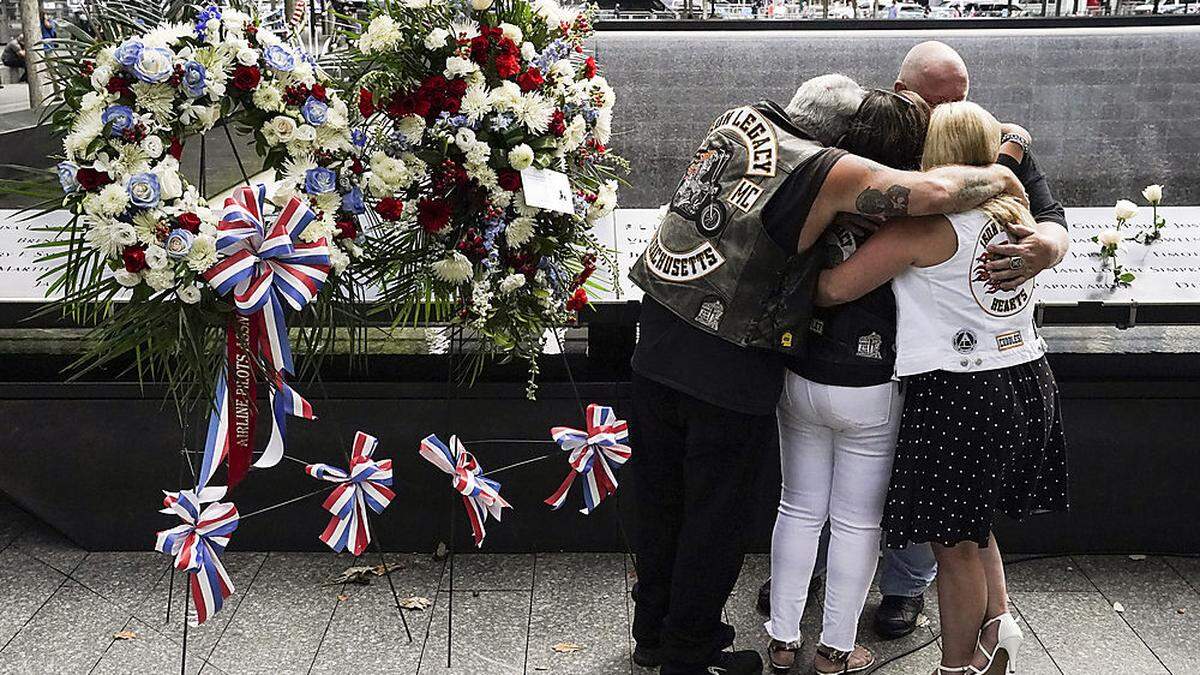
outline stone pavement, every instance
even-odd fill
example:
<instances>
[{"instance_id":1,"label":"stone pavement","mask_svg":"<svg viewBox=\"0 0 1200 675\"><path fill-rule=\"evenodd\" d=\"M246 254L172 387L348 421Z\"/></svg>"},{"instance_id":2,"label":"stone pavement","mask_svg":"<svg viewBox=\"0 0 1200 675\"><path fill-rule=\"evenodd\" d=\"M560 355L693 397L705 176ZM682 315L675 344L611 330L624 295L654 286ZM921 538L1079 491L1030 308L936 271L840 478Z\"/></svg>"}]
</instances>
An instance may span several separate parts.
<instances>
[{"instance_id":1,"label":"stone pavement","mask_svg":"<svg viewBox=\"0 0 1200 675\"><path fill-rule=\"evenodd\" d=\"M401 567L392 574L402 597L419 596L432 600L430 609L406 612L415 640L408 644L383 579L367 585L326 583L355 562L344 555L228 552L224 558L237 590L220 613L202 627L190 629L188 673L530 673L649 675L631 664L629 635L631 568L622 554L459 555L454 564L453 667L446 668L448 567L425 553L390 556ZM156 553L86 553L0 499L0 673L179 673L183 585L177 576L172 623L164 624L169 582L166 558ZM1008 569L1013 599L1027 638L1021 654L1021 675L1118 673L1128 675L1200 673L1200 560L1162 557L1079 556L1012 563ZM928 625L902 641L879 642L864 622L860 636L884 661L928 644L925 648L881 666L877 673L928 675L938 661L936 601L930 602ZM726 610L727 620L738 628L738 648L763 648L762 618L754 611L755 590L768 569L765 555L750 556ZM819 632L818 610L807 614L804 629L812 643ZM572 642L583 649L561 653L553 647ZM871 591L867 615L878 601L878 591Z\"/></svg>"}]
</instances>

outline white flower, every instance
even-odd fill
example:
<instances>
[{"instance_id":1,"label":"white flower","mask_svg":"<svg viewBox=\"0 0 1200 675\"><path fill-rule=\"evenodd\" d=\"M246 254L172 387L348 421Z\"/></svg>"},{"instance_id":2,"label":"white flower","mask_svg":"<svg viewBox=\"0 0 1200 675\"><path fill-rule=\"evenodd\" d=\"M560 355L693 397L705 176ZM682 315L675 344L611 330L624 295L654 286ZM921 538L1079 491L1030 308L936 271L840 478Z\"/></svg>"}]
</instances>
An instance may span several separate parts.
<instances>
[{"instance_id":1,"label":"white flower","mask_svg":"<svg viewBox=\"0 0 1200 675\"><path fill-rule=\"evenodd\" d=\"M105 107L109 104L109 99L107 95L95 92L89 92L84 95L80 101L81 112L89 112L95 110L99 110Z\"/></svg>"},{"instance_id":2,"label":"white flower","mask_svg":"<svg viewBox=\"0 0 1200 675\"><path fill-rule=\"evenodd\" d=\"M1158 184L1152 184L1143 189L1142 194L1148 203L1154 205L1161 203L1163 194L1163 186Z\"/></svg>"},{"instance_id":3,"label":"white flower","mask_svg":"<svg viewBox=\"0 0 1200 675\"><path fill-rule=\"evenodd\" d=\"M1128 200L1122 199L1117 202L1114 208L1115 216L1118 221L1128 221L1137 215L1138 211L1137 205Z\"/></svg>"},{"instance_id":4,"label":"white flower","mask_svg":"<svg viewBox=\"0 0 1200 675\"><path fill-rule=\"evenodd\" d=\"M535 226L535 222L533 218L528 216L520 216L509 223L505 230L505 238L509 246L518 247L526 243L533 238Z\"/></svg>"},{"instance_id":5,"label":"white flower","mask_svg":"<svg viewBox=\"0 0 1200 675\"><path fill-rule=\"evenodd\" d=\"M113 74L113 67L106 65L100 65L94 69L90 77L90 81L96 92L107 92L107 84L110 80Z\"/></svg>"},{"instance_id":6,"label":"white flower","mask_svg":"<svg viewBox=\"0 0 1200 675\"><path fill-rule=\"evenodd\" d=\"M257 50L247 47L246 47L239 50L236 55L236 59L239 64L243 66L253 66L257 64L259 59L259 53Z\"/></svg>"},{"instance_id":7,"label":"white flower","mask_svg":"<svg viewBox=\"0 0 1200 675\"><path fill-rule=\"evenodd\" d=\"M454 139L456 144L461 151L465 153L469 151L477 142L476 136L474 131L468 127L461 127L456 134Z\"/></svg>"},{"instance_id":8,"label":"white flower","mask_svg":"<svg viewBox=\"0 0 1200 675\"><path fill-rule=\"evenodd\" d=\"M571 151L579 147L583 142L586 136L586 122L582 115L576 115L567 126L563 137L561 140L561 149L565 152Z\"/></svg>"},{"instance_id":9,"label":"white flower","mask_svg":"<svg viewBox=\"0 0 1200 675\"><path fill-rule=\"evenodd\" d=\"M165 149L163 142L159 136L152 134L145 137L141 143L141 150L151 159L157 159L162 156Z\"/></svg>"},{"instance_id":10,"label":"white flower","mask_svg":"<svg viewBox=\"0 0 1200 675\"><path fill-rule=\"evenodd\" d=\"M201 288L195 284L184 286L177 289L176 293L181 301L186 304L195 304L199 302L201 298Z\"/></svg>"},{"instance_id":11,"label":"white flower","mask_svg":"<svg viewBox=\"0 0 1200 675\"><path fill-rule=\"evenodd\" d=\"M183 193L183 184L179 172L179 163L174 157L167 157L155 168L154 172L158 177L160 185L160 195L161 199L168 202L179 198Z\"/></svg>"},{"instance_id":12,"label":"white flower","mask_svg":"<svg viewBox=\"0 0 1200 675\"><path fill-rule=\"evenodd\" d=\"M255 90L252 96L252 101L255 106L264 111L271 112L283 112L285 107L281 90L277 86L265 82L260 84Z\"/></svg>"},{"instance_id":13,"label":"white flower","mask_svg":"<svg viewBox=\"0 0 1200 675\"><path fill-rule=\"evenodd\" d=\"M398 46L402 38L401 32L397 24L389 15L383 14L372 19L367 29L360 38L359 47L364 54L368 54L390 50Z\"/></svg>"},{"instance_id":14,"label":"white flower","mask_svg":"<svg viewBox=\"0 0 1200 675\"><path fill-rule=\"evenodd\" d=\"M396 124L396 128L405 138L409 143L415 145L421 141L426 125L424 118L416 115L408 115L401 118Z\"/></svg>"},{"instance_id":15,"label":"white flower","mask_svg":"<svg viewBox=\"0 0 1200 675\"><path fill-rule=\"evenodd\" d=\"M128 194L123 186L117 183L113 183L104 187L98 194L85 199L85 209L88 208L88 200L93 200L89 211L95 215L102 216L115 216L124 212L128 206L129 200Z\"/></svg>"},{"instance_id":16,"label":"white flower","mask_svg":"<svg viewBox=\"0 0 1200 675\"><path fill-rule=\"evenodd\" d=\"M393 189L403 187L408 181L410 175L405 164L402 160L388 156L383 151L376 151L370 157L370 167L373 178L378 178L386 188L383 192L389 192Z\"/></svg>"},{"instance_id":17,"label":"white flower","mask_svg":"<svg viewBox=\"0 0 1200 675\"><path fill-rule=\"evenodd\" d=\"M169 267L165 267L157 270L152 269L146 270L142 273L143 279L154 291L164 291L174 286L175 282L175 273L173 268Z\"/></svg>"},{"instance_id":18,"label":"white flower","mask_svg":"<svg viewBox=\"0 0 1200 675\"><path fill-rule=\"evenodd\" d=\"M473 145L467 152L467 162L470 164L486 164L491 156L491 148L488 144L480 142Z\"/></svg>"},{"instance_id":19,"label":"white flower","mask_svg":"<svg viewBox=\"0 0 1200 675\"><path fill-rule=\"evenodd\" d=\"M536 57L537 53L536 46L530 42L526 42L521 45L521 56L526 61L531 61Z\"/></svg>"},{"instance_id":20,"label":"white flower","mask_svg":"<svg viewBox=\"0 0 1200 675\"><path fill-rule=\"evenodd\" d=\"M479 66L474 62L467 58L456 56L451 56L446 59L445 67L443 74L446 78L451 79L461 78L479 70Z\"/></svg>"},{"instance_id":21,"label":"white flower","mask_svg":"<svg viewBox=\"0 0 1200 675\"><path fill-rule=\"evenodd\" d=\"M295 138L297 130L297 124L294 118L286 115L278 115L268 121L262 132L270 145L276 145L288 143Z\"/></svg>"},{"instance_id":22,"label":"white flower","mask_svg":"<svg viewBox=\"0 0 1200 675\"><path fill-rule=\"evenodd\" d=\"M130 288L138 285L141 281L141 273L130 273L122 267L114 271L113 276L117 283L123 287Z\"/></svg>"},{"instance_id":23,"label":"white flower","mask_svg":"<svg viewBox=\"0 0 1200 675\"><path fill-rule=\"evenodd\" d=\"M611 137L611 130L612 114L611 110L606 109L600 111L597 116L593 130L596 141L603 145L607 145Z\"/></svg>"},{"instance_id":24,"label":"white flower","mask_svg":"<svg viewBox=\"0 0 1200 675\"><path fill-rule=\"evenodd\" d=\"M536 134L541 134L547 131L555 108L554 104L537 92L531 92L523 95L520 107L514 111L519 122L532 132Z\"/></svg>"},{"instance_id":25,"label":"white flower","mask_svg":"<svg viewBox=\"0 0 1200 675\"><path fill-rule=\"evenodd\" d=\"M188 267L195 272L204 272L217 262L216 240L211 234L200 234L195 238L187 256Z\"/></svg>"},{"instance_id":26,"label":"white flower","mask_svg":"<svg viewBox=\"0 0 1200 675\"><path fill-rule=\"evenodd\" d=\"M195 113L197 122L200 126L202 130L207 130L213 127L220 116L220 110L219 106L214 105L205 107L193 107L192 109Z\"/></svg>"},{"instance_id":27,"label":"white flower","mask_svg":"<svg viewBox=\"0 0 1200 675\"><path fill-rule=\"evenodd\" d=\"M587 215L587 219L594 222L603 218L610 214L615 209L617 202L617 184L615 180L609 180L602 184L597 191L597 197L590 207Z\"/></svg>"},{"instance_id":28,"label":"white flower","mask_svg":"<svg viewBox=\"0 0 1200 675\"><path fill-rule=\"evenodd\" d=\"M430 50L434 50L442 48L446 46L449 35L448 31L439 27L431 30L424 40L424 46Z\"/></svg>"},{"instance_id":29,"label":"white flower","mask_svg":"<svg viewBox=\"0 0 1200 675\"><path fill-rule=\"evenodd\" d=\"M534 152L528 145L522 143L512 149L508 152L507 157L510 167L517 171L521 171L531 166L534 158Z\"/></svg>"},{"instance_id":30,"label":"white flower","mask_svg":"<svg viewBox=\"0 0 1200 675\"><path fill-rule=\"evenodd\" d=\"M310 87L316 82L316 75L314 71L314 67L306 61L301 61L296 64L290 75L293 80Z\"/></svg>"},{"instance_id":31,"label":"white flower","mask_svg":"<svg viewBox=\"0 0 1200 675\"><path fill-rule=\"evenodd\" d=\"M310 143L315 141L317 133L315 128L307 124L298 126L294 135L294 140L306 143Z\"/></svg>"},{"instance_id":32,"label":"white flower","mask_svg":"<svg viewBox=\"0 0 1200 675\"><path fill-rule=\"evenodd\" d=\"M514 82L509 81L505 81L490 92L489 97L492 105L498 109L505 110L519 108L522 103L522 94L518 85Z\"/></svg>"},{"instance_id":33,"label":"white flower","mask_svg":"<svg viewBox=\"0 0 1200 675\"><path fill-rule=\"evenodd\" d=\"M102 120L102 114L100 110L91 110L82 113L77 117L70 131L64 140L64 147L69 159L81 159L86 157L87 148L99 135L103 130L104 124Z\"/></svg>"},{"instance_id":34,"label":"white flower","mask_svg":"<svg viewBox=\"0 0 1200 675\"><path fill-rule=\"evenodd\" d=\"M470 85L461 100L460 112L473 122L477 122L490 112L491 104L489 93L486 85L478 84Z\"/></svg>"},{"instance_id":35,"label":"white flower","mask_svg":"<svg viewBox=\"0 0 1200 675\"><path fill-rule=\"evenodd\" d=\"M469 40L480 35L479 24L475 20L469 19L457 19L451 22L450 27L450 32L457 40Z\"/></svg>"},{"instance_id":36,"label":"white flower","mask_svg":"<svg viewBox=\"0 0 1200 675\"><path fill-rule=\"evenodd\" d=\"M522 274L518 274L514 273L506 277L500 282L499 287L501 293L506 294L510 293L524 286L526 282L526 277Z\"/></svg>"},{"instance_id":37,"label":"white flower","mask_svg":"<svg viewBox=\"0 0 1200 675\"><path fill-rule=\"evenodd\" d=\"M153 270L159 270L165 268L169 262L166 250L162 247L153 243L147 247L144 253L147 267Z\"/></svg>"},{"instance_id":38,"label":"white flower","mask_svg":"<svg viewBox=\"0 0 1200 675\"><path fill-rule=\"evenodd\" d=\"M334 275L339 275L350 265L350 259L348 255L336 246L331 246L329 253L332 271Z\"/></svg>"},{"instance_id":39,"label":"white flower","mask_svg":"<svg viewBox=\"0 0 1200 675\"><path fill-rule=\"evenodd\" d=\"M222 12L222 22L227 30L235 35L239 35L243 33L249 21L249 16L241 11L226 7Z\"/></svg>"},{"instance_id":40,"label":"white flower","mask_svg":"<svg viewBox=\"0 0 1200 675\"><path fill-rule=\"evenodd\" d=\"M446 258L432 264L432 270L439 279L450 284L461 284L471 279L472 273L472 267L470 261L461 253L454 251Z\"/></svg>"},{"instance_id":41,"label":"white flower","mask_svg":"<svg viewBox=\"0 0 1200 675\"><path fill-rule=\"evenodd\" d=\"M109 218L97 218L89 216L84 220L87 227L85 239L92 248L106 258L119 258L124 248L137 242L137 235L133 226L128 223L116 221Z\"/></svg>"},{"instance_id":42,"label":"white flower","mask_svg":"<svg viewBox=\"0 0 1200 675\"><path fill-rule=\"evenodd\" d=\"M1106 229L1099 234L1097 238L1099 243L1104 246L1114 246L1119 245L1123 238L1119 231L1112 229Z\"/></svg>"},{"instance_id":43,"label":"white flower","mask_svg":"<svg viewBox=\"0 0 1200 675\"><path fill-rule=\"evenodd\" d=\"M471 7L477 11L484 11L490 8L494 4L494 0L471 0Z\"/></svg>"},{"instance_id":44,"label":"white flower","mask_svg":"<svg viewBox=\"0 0 1200 675\"><path fill-rule=\"evenodd\" d=\"M501 23L499 27L501 30L503 35L511 40L516 44L521 45L523 38L523 33L520 27L510 23Z\"/></svg>"},{"instance_id":45,"label":"white flower","mask_svg":"<svg viewBox=\"0 0 1200 675\"><path fill-rule=\"evenodd\" d=\"M575 68L569 59L562 59L552 64L548 73L558 80L573 81L576 75Z\"/></svg>"}]
</instances>

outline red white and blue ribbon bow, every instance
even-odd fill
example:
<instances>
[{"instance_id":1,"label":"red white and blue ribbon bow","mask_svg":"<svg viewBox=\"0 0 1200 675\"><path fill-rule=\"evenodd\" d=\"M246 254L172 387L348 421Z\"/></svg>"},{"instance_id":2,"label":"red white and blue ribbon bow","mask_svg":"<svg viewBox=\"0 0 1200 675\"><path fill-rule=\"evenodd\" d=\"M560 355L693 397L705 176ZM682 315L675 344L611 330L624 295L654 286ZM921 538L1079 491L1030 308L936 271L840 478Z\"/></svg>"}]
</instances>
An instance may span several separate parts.
<instances>
[{"instance_id":1,"label":"red white and blue ribbon bow","mask_svg":"<svg viewBox=\"0 0 1200 675\"><path fill-rule=\"evenodd\" d=\"M470 522L476 546L480 547L486 535L485 523L489 514L500 522L503 508L513 508L500 495L501 483L482 475L482 470L475 458L463 445L457 436L451 436L449 447L436 436L431 434L421 441L419 454L446 473L452 475L452 487L461 494Z\"/></svg>"},{"instance_id":2,"label":"red white and blue ribbon bow","mask_svg":"<svg viewBox=\"0 0 1200 675\"><path fill-rule=\"evenodd\" d=\"M239 515L235 504L214 501L224 492L224 488L211 488L198 491L186 490L177 493L165 492L163 513L178 515L185 523L170 529L158 532L155 549L165 554L174 556L175 569L191 573L190 582L194 614L187 617L191 626L200 625L222 608L224 599L234 592L234 586L219 557L229 542L230 536L238 526Z\"/></svg>"},{"instance_id":3,"label":"red white and blue ribbon bow","mask_svg":"<svg viewBox=\"0 0 1200 675\"><path fill-rule=\"evenodd\" d=\"M325 464L312 464L305 467L306 473L315 478L339 484L324 502L323 507L334 515L319 538L337 552L348 550L355 556L361 555L371 540L368 509L379 514L390 504L396 493L389 487L393 482L392 459L375 460L371 459L378 443L376 438L360 431L356 435L348 474L342 469Z\"/></svg>"},{"instance_id":4,"label":"red white and blue ribbon bow","mask_svg":"<svg viewBox=\"0 0 1200 675\"><path fill-rule=\"evenodd\" d=\"M591 513L608 496L615 492L618 484L615 475L615 468L621 466L630 458L631 450L626 444L629 435L627 422L617 419L612 407L590 404L587 409L587 432L567 427L554 427L551 431L553 439L569 454L569 462L572 470L554 493L544 501L556 510L562 506L574 481L578 478L582 485L585 506L579 511L585 515Z\"/></svg>"},{"instance_id":5,"label":"red white and blue ribbon bow","mask_svg":"<svg viewBox=\"0 0 1200 675\"><path fill-rule=\"evenodd\" d=\"M297 197L291 198L268 226L264 212L266 185L240 187L227 200L218 228L216 246L222 259L202 275L220 295L231 295L239 319L231 320L228 333L230 374L222 372L217 381L215 411L210 420L200 485L206 485L224 458L230 457L230 487L239 482L248 464L254 424L254 374L248 366L255 356L261 355L271 381L272 432L267 447L253 466L263 468L276 465L283 456L287 416L315 419L311 405L287 384L284 376L295 372L284 317L284 304L298 311L314 299L328 277L331 266L327 241L303 242L298 237L317 216Z\"/></svg>"}]
</instances>

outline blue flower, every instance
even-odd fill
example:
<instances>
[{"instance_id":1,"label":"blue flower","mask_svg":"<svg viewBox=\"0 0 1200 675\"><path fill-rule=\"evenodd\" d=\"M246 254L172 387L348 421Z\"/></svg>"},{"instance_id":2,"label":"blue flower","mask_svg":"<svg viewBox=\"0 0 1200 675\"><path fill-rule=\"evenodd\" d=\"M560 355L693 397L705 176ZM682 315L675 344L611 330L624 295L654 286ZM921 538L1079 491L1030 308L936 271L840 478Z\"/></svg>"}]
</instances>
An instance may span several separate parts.
<instances>
[{"instance_id":1,"label":"blue flower","mask_svg":"<svg viewBox=\"0 0 1200 675\"><path fill-rule=\"evenodd\" d=\"M358 128L356 128L351 131L351 140L354 146L360 148L365 147L367 140L366 132Z\"/></svg>"},{"instance_id":2,"label":"blue flower","mask_svg":"<svg viewBox=\"0 0 1200 675\"><path fill-rule=\"evenodd\" d=\"M207 71L203 65L194 61L190 61L184 66L182 82L182 86L189 96L195 98L199 98L205 94L206 87Z\"/></svg>"},{"instance_id":3,"label":"blue flower","mask_svg":"<svg viewBox=\"0 0 1200 675\"><path fill-rule=\"evenodd\" d=\"M118 136L133 126L135 122L134 113L130 107L121 105L112 105L105 109L102 114L102 122L106 125L111 125L111 135Z\"/></svg>"},{"instance_id":4,"label":"blue flower","mask_svg":"<svg viewBox=\"0 0 1200 675\"><path fill-rule=\"evenodd\" d=\"M310 96L303 105L301 111L303 117L307 123L315 127L323 126L326 123L328 115L328 107L326 103L314 97Z\"/></svg>"},{"instance_id":5,"label":"blue flower","mask_svg":"<svg viewBox=\"0 0 1200 675\"><path fill-rule=\"evenodd\" d=\"M342 210L352 214L361 214L365 212L365 208L362 190L356 186L342 196Z\"/></svg>"},{"instance_id":6,"label":"blue flower","mask_svg":"<svg viewBox=\"0 0 1200 675\"><path fill-rule=\"evenodd\" d=\"M139 54L138 60L133 67L134 74L141 81L149 83L161 83L169 79L174 72L174 54L171 50L163 48L152 48L144 47Z\"/></svg>"},{"instance_id":7,"label":"blue flower","mask_svg":"<svg viewBox=\"0 0 1200 675\"><path fill-rule=\"evenodd\" d=\"M277 71L290 72L295 69L296 61L296 55L288 48L279 44L274 44L267 47L263 54L266 64Z\"/></svg>"},{"instance_id":8,"label":"blue flower","mask_svg":"<svg viewBox=\"0 0 1200 675\"><path fill-rule=\"evenodd\" d=\"M169 234L164 244L164 247L168 255L173 258L182 258L187 256L191 249L195 239L195 235L186 229L178 228L172 230Z\"/></svg>"},{"instance_id":9,"label":"blue flower","mask_svg":"<svg viewBox=\"0 0 1200 675\"><path fill-rule=\"evenodd\" d=\"M120 44L116 50L114 56L117 61L122 65L128 68L132 68L138 61L143 49L143 44L139 39L133 38L129 38Z\"/></svg>"},{"instance_id":10,"label":"blue flower","mask_svg":"<svg viewBox=\"0 0 1200 675\"><path fill-rule=\"evenodd\" d=\"M158 205L160 201L161 189L158 177L154 174L149 172L136 174L130 177L125 186L132 205L142 208L152 208Z\"/></svg>"},{"instance_id":11,"label":"blue flower","mask_svg":"<svg viewBox=\"0 0 1200 675\"><path fill-rule=\"evenodd\" d=\"M65 161L59 163L56 167L57 174L64 193L72 193L77 191L80 187L76 177L79 167L73 162Z\"/></svg>"},{"instance_id":12,"label":"blue flower","mask_svg":"<svg viewBox=\"0 0 1200 675\"><path fill-rule=\"evenodd\" d=\"M335 191L337 186L337 176L333 171L325 167L316 167L306 171L304 184L306 192L310 194L320 194L329 193Z\"/></svg>"},{"instance_id":13,"label":"blue flower","mask_svg":"<svg viewBox=\"0 0 1200 675\"><path fill-rule=\"evenodd\" d=\"M214 6L210 6L198 13L195 23L195 32L198 38L204 40L207 34L207 25L210 20L220 20L222 15L219 9Z\"/></svg>"}]
</instances>

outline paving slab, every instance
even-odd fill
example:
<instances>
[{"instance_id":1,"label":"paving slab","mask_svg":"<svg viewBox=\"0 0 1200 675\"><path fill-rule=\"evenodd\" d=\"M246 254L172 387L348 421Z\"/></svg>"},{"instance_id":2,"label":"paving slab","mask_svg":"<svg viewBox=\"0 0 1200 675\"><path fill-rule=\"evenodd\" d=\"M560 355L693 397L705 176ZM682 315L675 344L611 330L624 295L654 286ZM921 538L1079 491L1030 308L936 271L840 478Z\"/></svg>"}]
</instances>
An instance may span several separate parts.
<instances>
[{"instance_id":1,"label":"paving slab","mask_svg":"<svg viewBox=\"0 0 1200 675\"><path fill-rule=\"evenodd\" d=\"M525 670L565 675L588 675L594 673L630 673L629 621L625 597L625 564L622 554L561 553L537 555L535 567L535 582ZM574 652L556 652L553 646L567 643L579 645L583 650Z\"/></svg>"},{"instance_id":2,"label":"paving slab","mask_svg":"<svg viewBox=\"0 0 1200 675\"><path fill-rule=\"evenodd\" d=\"M63 583L67 579L63 574L39 561L10 548L0 551L0 587L3 591L3 600L0 604L0 648L7 644L38 611Z\"/></svg>"},{"instance_id":3,"label":"paving slab","mask_svg":"<svg viewBox=\"0 0 1200 675\"><path fill-rule=\"evenodd\" d=\"M224 661L232 659L235 655L226 652L214 653L214 647L252 586L252 581L268 556L263 553L227 552L220 557L235 586L234 594L227 598L222 610L203 624L188 629L189 673L197 672L208 658L218 666ZM181 649L186 586L186 575L177 572L174 576L174 589L171 593L171 577L168 570L145 596L144 601L134 610L135 618L141 623L151 627L175 644L177 659ZM166 608L169 596L172 606L170 623L166 624ZM159 556L164 565L170 560L165 556Z\"/></svg>"},{"instance_id":4,"label":"paving slab","mask_svg":"<svg viewBox=\"0 0 1200 675\"><path fill-rule=\"evenodd\" d=\"M1064 592L1035 592L1019 591L1012 593L1013 600L1030 627L1035 631L1051 657L1063 673L1134 673L1145 675L1168 672L1150 650L1100 593Z\"/></svg>"},{"instance_id":5,"label":"paving slab","mask_svg":"<svg viewBox=\"0 0 1200 675\"><path fill-rule=\"evenodd\" d=\"M112 552L90 555L78 565L72 573L72 578L123 610L128 615L133 615L139 606L145 602L148 589L153 589L162 577L168 573L171 559L157 552Z\"/></svg>"},{"instance_id":6,"label":"paving slab","mask_svg":"<svg viewBox=\"0 0 1200 675\"><path fill-rule=\"evenodd\" d=\"M121 630L132 633L132 638L114 640L108 648L90 675L122 675L132 673L179 673L182 655L180 643L160 632L144 621L131 617ZM204 672L220 675L223 671L208 664L191 648L190 634L188 664L185 672L189 674Z\"/></svg>"},{"instance_id":7,"label":"paving slab","mask_svg":"<svg viewBox=\"0 0 1200 675\"><path fill-rule=\"evenodd\" d=\"M354 563L353 558L336 556L330 553L274 553L269 556L237 607L210 658L215 665L230 673L287 673L308 671L342 591L342 585L326 585L330 578Z\"/></svg>"},{"instance_id":8,"label":"paving slab","mask_svg":"<svg viewBox=\"0 0 1200 675\"><path fill-rule=\"evenodd\" d=\"M1070 557L1043 558L1045 559L1012 557L1005 557L1006 582L1010 591L1052 592L1065 591L1092 592L1096 590L1086 575L1082 572L1078 563Z\"/></svg>"},{"instance_id":9,"label":"paving slab","mask_svg":"<svg viewBox=\"0 0 1200 675\"><path fill-rule=\"evenodd\" d=\"M432 608L421 611L405 610L404 618L408 621L413 640L409 641L386 578L376 578L368 585L346 584L339 595L336 611L322 641L312 668L312 673L345 673L351 670L361 672L416 673L433 613ZM433 600L437 595L437 587L445 564L426 554L389 554L388 565L401 564L391 574L398 595L402 599L418 596Z\"/></svg>"},{"instance_id":10,"label":"paving slab","mask_svg":"<svg viewBox=\"0 0 1200 675\"><path fill-rule=\"evenodd\" d=\"M25 529L32 521L29 515L12 503L0 497L0 552L8 547Z\"/></svg>"},{"instance_id":11,"label":"paving slab","mask_svg":"<svg viewBox=\"0 0 1200 675\"><path fill-rule=\"evenodd\" d=\"M1193 590L1200 592L1200 558L1170 557L1166 559L1169 565L1189 583Z\"/></svg>"},{"instance_id":12,"label":"paving slab","mask_svg":"<svg viewBox=\"0 0 1200 675\"><path fill-rule=\"evenodd\" d=\"M79 563L86 557L87 553L54 530L44 525L35 522L26 527L18 537L11 543L10 547L35 558L66 574L70 574Z\"/></svg>"},{"instance_id":13,"label":"paving slab","mask_svg":"<svg viewBox=\"0 0 1200 675\"><path fill-rule=\"evenodd\" d=\"M758 590L763 582L770 576L770 556L766 554L751 554L746 556L741 572L725 608L727 622L735 628L734 648L739 650L752 649L759 651L766 664L767 660L767 646L770 638L765 629L764 624L768 618L759 613L756 606ZM810 600L801 622L801 632L806 642L797 662L805 667L812 662L821 628L821 609L819 601Z\"/></svg>"},{"instance_id":14,"label":"paving slab","mask_svg":"<svg viewBox=\"0 0 1200 675\"><path fill-rule=\"evenodd\" d=\"M423 674L470 675L510 675L524 672L530 614L531 592L509 591L455 591L454 596L451 666L447 667L447 628L449 592L438 592L419 671Z\"/></svg>"},{"instance_id":15,"label":"paving slab","mask_svg":"<svg viewBox=\"0 0 1200 675\"><path fill-rule=\"evenodd\" d=\"M63 583L27 624L0 651L0 673L85 673L98 662L112 640L112 635L123 628L128 618L121 610L78 583L68 581Z\"/></svg>"},{"instance_id":16,"label":"paving slab","mask_svg":"<svg viewBox=\"0 0 1200 675\"><path fill-rule=\"evenodd\" d=\"M1129 601L1150 601L1155 600L1172 601L1177 598L1195 593L1186 580L1163 558L1157 557L1134 558L1123 556L1077 556L1078 565L1102 593L1111 601L1125 604Z\"/></svg>"},{"instance_id":17,"label":"paving slab","mask_svg":"<svg viewBox=\"0 0 1200 675\"><path fill-rule=\"evenodd\" d=\"M1010 608L1024 634L1024 640L1018 654L1019 672L1023 675L1063 675L1062 671L1055 663L1043 645L1040 637L1034 629L1030 626L1021 613L1019 607L1014 605Z\"/></svg>"},{"instance_id":18,"label":"paving slab","mask_svg":"<svg viewBox=\"0 0 1200 675\"><path fill-rule=\"evenodd\" d=\"M454 591L531 591L533 586L534 554L518 554L456 553L453 560L454 583ZM448 576L443 576L439 590L449 591Z\"/></svg>"}]
</instances>

